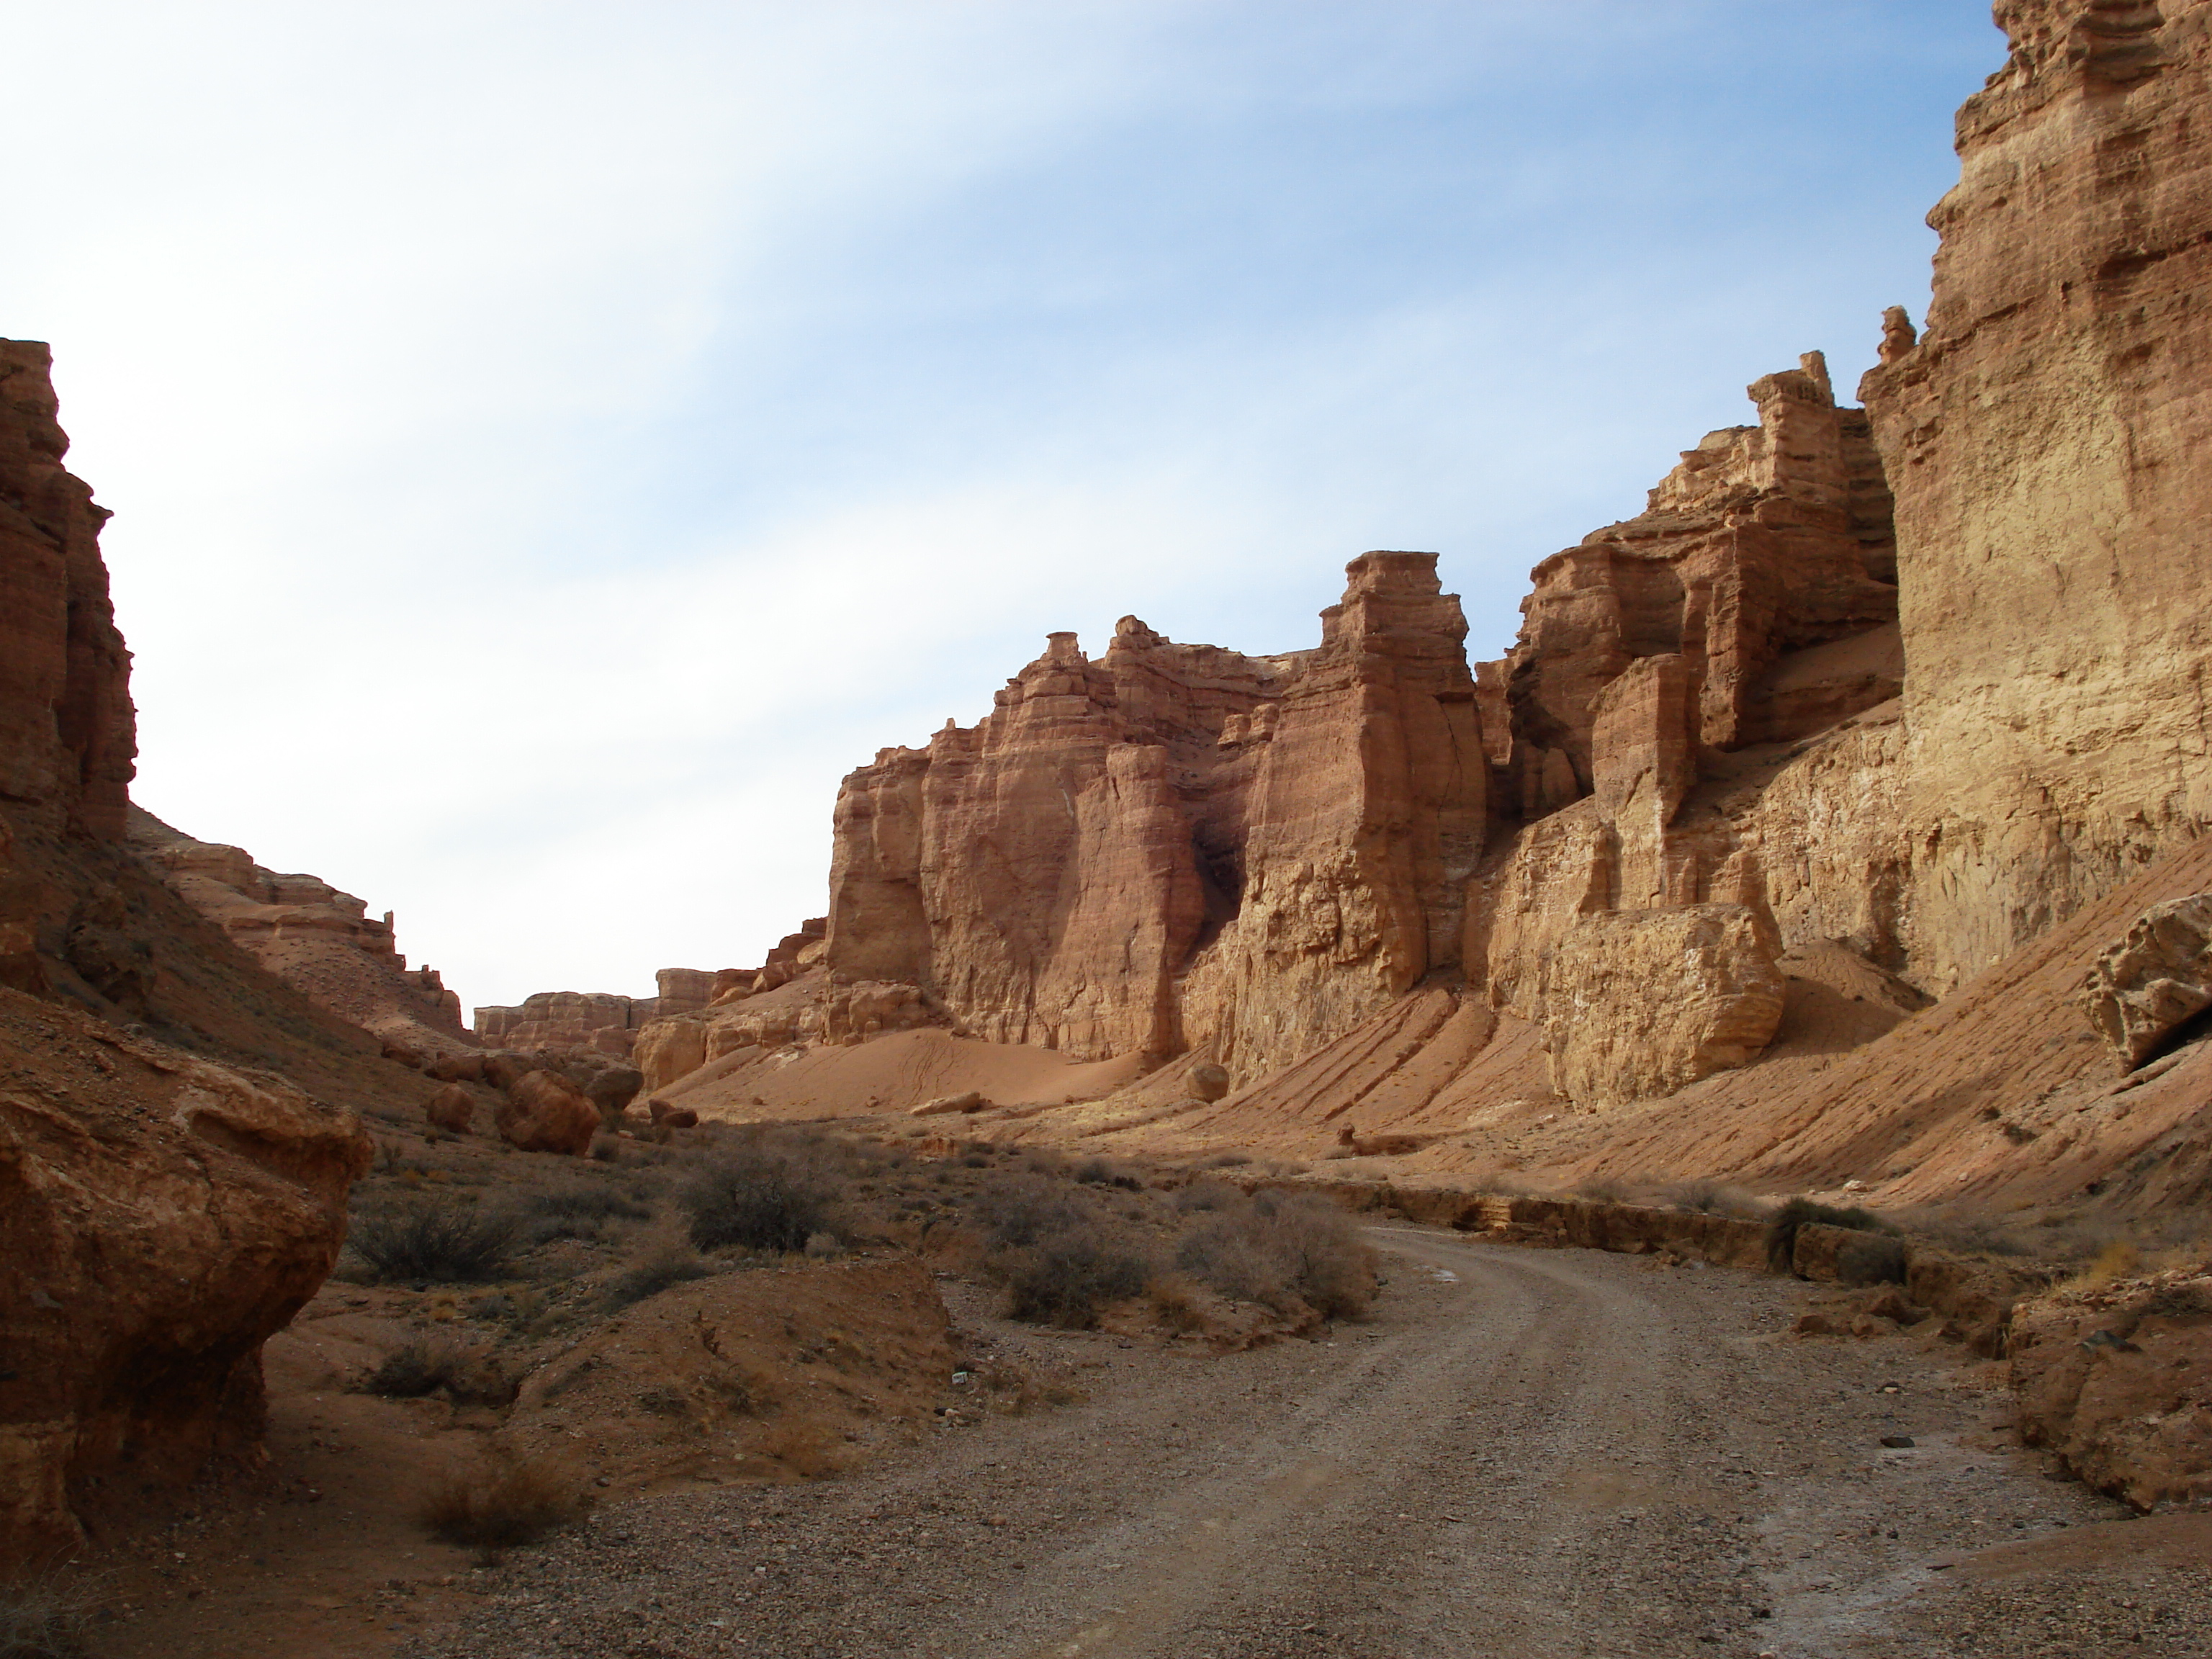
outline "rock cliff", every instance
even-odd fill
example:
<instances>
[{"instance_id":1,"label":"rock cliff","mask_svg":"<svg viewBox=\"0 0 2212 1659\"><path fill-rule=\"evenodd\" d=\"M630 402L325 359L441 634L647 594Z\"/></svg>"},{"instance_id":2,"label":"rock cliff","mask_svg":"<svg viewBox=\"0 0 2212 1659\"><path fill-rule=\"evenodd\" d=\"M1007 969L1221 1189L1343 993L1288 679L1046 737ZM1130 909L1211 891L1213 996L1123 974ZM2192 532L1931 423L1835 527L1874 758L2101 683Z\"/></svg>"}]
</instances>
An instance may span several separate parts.
<instances>
[{"instance_id":1,"label":"rock cliff","mask_svg":"<svg viewBox=\"0 0 2212 1659\"><path fill-rule=\"evenodd\" d=\"M125 843L134 748L128 654L113 625L96 535L106 515L66 470L45 345L0 340L0 1560L21 1564L77 1541L88 1517L143 1509L149 1493L196 1475L213 1452L248 1449L258 1431L259 1346L321 1282L343 1237L345 1190L370 1152L356 1110L405 1110L422 1079L378 1060L378 1042L268 973L161 880Z\"/></svg>"},{"instance_id":2,"label":"rock cliff","mask_svg":"<svg viewBox=\"0 0 2212 1659\"><path fill-rule=\"evenodd\" d=\"M1915 842L1907 903L1913 977L1932 991L1946 992L2212 823L2212 738L2203 688L2212 647L2212 539L2205 532L2212 481L2202 463L2212 409L2212 130L2206 123L2212 11L2202 0L2003 0L1996 11L2012 46L2008 62L1958 113L1961 179L1929 216L1941 237L1927 325L1916 340L1900 316L1862 391L1894 489L1905 647L1906 779L1899 804Z\"/></svg>"},{"instance_id":3,"label":"rock cliff","mask_svg":"<svg viewBox=\"0 0 2212 1659\"><path fill-rule=\"evenodd\" d=\"M1485 842L1487 766L1458 599L1440 591L1431 553L1370 552L1350 562L1344 600L1323 613L1320 646L1276 658L1171 642L1130 617L1095 664L1066 633L997 695L994 712L970 729L948 724L923 750L890 749L845 781L836 808L827 960L833 977L915 983L964 1027L994 1041L1032 1043L1085 1060L1133 1052L1164 1058L1202 1041L1244 1076L1283 1062L1457 958L1464 885Z\"/></svg>"},{"instance_id":4,"label":"rock cliff","mask_svg":"<svg viewBox=\"0 0 2212 1659\"><path fill-rule=\"evenodd\" d=\"M471 1045L460 1020L460 1003L434 968L410 969L397 949L392 915L371 920L365 902L309 875L282 875L258 866L240 848L195 841L134 805L128 810L130 843L185 900L273 974L327 1010L392 1043L432 1054Z\"/></svg>"}]
</instances>

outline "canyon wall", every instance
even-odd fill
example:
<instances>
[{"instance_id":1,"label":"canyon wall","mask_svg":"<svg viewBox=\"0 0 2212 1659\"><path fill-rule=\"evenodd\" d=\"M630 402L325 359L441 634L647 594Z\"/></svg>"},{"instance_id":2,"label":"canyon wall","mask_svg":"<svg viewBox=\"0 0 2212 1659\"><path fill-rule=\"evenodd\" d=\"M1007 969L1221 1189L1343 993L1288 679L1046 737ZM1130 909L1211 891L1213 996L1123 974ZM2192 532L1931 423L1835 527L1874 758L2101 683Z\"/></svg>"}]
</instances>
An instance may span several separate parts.
<instances>
[{"instance_id":1,"label":"canyon wall","mask_svg":"<svg viewBox=\"0 0 2212 1659\"><path fill-rule=\"evenodd\" d=\"M282 874L263 868L239 848L197 841L133 805L127 817L131 844L184 899L270 971L325 1008L390 1043L431 1053L473 1046L460 1021L460 1002L433 968L410 969L397 949L392 915L368 918L366 902L310 875Z\"/></svg>"},{"instance_id":2,"label":"canyon wall","mask_svg":"<svg viewBox=\"0 0 2212 1659\"><path fill-rule=\"evenodd\" d=\"M0 340L0 1560L24 1564L80 1544L88 1516L143 1509L146 1493L194 1478L213 1452L248 1449L260 1429L260 1345L313 1292L333 1262L344 1233L345 1190L372 1154L355 1109L412 1105L421 1079L377 1060L377 1042L270 974L173 890L125 842L134 750L128 654L113 623L96 536L106 514L61 464L65 452L44 344Z\"/></svg>"},{"instance_id":3,"label":"canyon wall","mask_svg":"<svg viewBox=\"0 0 2212 1659\"><path fill-rule=\"evenodd\" d=\"M108 513L93 503L90 488L62 466L69 443L59 425L48 348L40 343L0 340L0 799L14 811L71 823L103 838L120 838L136 753L135 714L128 691L129 655L116 626L96 537Z\"/></svg>"},{"instance_id":4,"label":"canyon wall","mask_svg":"<svg viewBox=\"0 0 2212 1659\"><path fill-rule=\"evenodd\" d=\"M1270 658L1170 641L1128 617L1097 663L1066 633L997 694L994 712L972 728L948 725L923 749L889 749L844 782L836 808L827 962L834 978L915 982L965 1029L999 1042L1034 1043L1084 1060L1133 1052L1165 1059L1200 1041L1246 1075L1281 1063L1457 958L1463 890L1485 841L1487 768L1458 599L1440 591L1431 553L1372 552L1350 562L1344 600L1323 613L1322 642L1314 650Z\"/></svg>"},{"instance_id":5,"label":"canyon wall","mask_svg":"<svg viewBox=\"0 0 2212 1659\"><path fill-rule=\"evenodd\" d=\"M1958 113L1961 179L1929 216L1941 237L1927 326L1917 340L1897 316L1881 363L1861 384L1894 489L1906 653L1910 779L1901 803L1915 841L1909 900L1912 973L1932 991L1947 991L2212 823L2212 735L2205 676L2212 649L2212 477L2204 465L2212 416L2212 126L2207 124L2212 7L2198 0L2006 0L1996 10L2012 46L2008 63Z\"/></svg>"}]
</instances>

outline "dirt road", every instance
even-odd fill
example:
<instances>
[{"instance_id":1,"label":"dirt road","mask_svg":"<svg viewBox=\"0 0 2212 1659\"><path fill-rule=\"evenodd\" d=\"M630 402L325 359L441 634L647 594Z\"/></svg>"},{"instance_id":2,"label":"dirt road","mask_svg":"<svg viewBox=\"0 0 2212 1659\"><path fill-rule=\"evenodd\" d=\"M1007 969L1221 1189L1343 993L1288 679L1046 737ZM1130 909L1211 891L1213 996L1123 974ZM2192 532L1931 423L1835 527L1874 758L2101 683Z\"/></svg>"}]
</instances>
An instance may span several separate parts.
<instances>
[{"instance_id":1,"label":"dirt road","mask_svg":"<svg viewBox=\"0 0 2212 1659\"><path fill-rule=\"evenodd\" d=\"M1334 1339L1219 1358L1013 1327L961 1311L1000 1352L1079 1370L1087 1403L937 1431L935 1443L851 1477L807 1487L701 1492L621 1507L492 1574L479 1612L403 1648L410 1656L775 1656L1020 1659L1154 1655L1186 1659L1429 1659L1437 1656L1864 1656L2201 1653L2212 1592L2190 1552L2076 1593L2063 1553L2043 1564L2039 1601L1974 1571L1991 1545L2045 1550L2118 1532L2152 1540L2161 1521L2109 1524L2119 1511L2002 1445L2002 1395L1966 1384L1905 1339L1856 1343L1781 1339L1802 1292L1784 1281L1589 1252L1514 1249L1406 1228L1376 1228L1393 1280L1371 1323L1340 1328ZM2008 1607L2033 1604L2033 1629L2012 1628Z\"/></svg>"}]
</instances>

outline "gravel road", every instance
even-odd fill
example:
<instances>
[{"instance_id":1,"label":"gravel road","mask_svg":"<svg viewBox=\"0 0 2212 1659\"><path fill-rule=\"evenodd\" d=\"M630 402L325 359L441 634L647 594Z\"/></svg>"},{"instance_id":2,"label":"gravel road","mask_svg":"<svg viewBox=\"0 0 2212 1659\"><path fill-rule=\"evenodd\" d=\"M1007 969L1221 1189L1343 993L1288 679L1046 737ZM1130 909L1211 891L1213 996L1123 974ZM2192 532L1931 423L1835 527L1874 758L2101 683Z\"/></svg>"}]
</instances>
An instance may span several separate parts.
<instances>
[{"instance_id":1,"label":"gravel road","mask_svg":"<svg viewBox=\"0 0 2212 1659\"><path fill-rule=\"evenodd\" d=\"M1334 1339L1221 1357L1007 1325L954 1294L962 1324L994 1357L1079 1376L1086 1403L939 1430L931 1443L847 1478L805 1487L710 1491L627 1504L489 1573L477 1610L403 1647L415 1659L787 1656L791 1659L1061 1659L1146 1655L1203 1659L1723 1656L2201 1654L2212 1597L2203 1570L2050 1593L2020 1631L1984 1586L1952 1608L1945 1570L1978 1550L2116 1519L2118 1510L2002 1446L2003 1397L1904 1339L1861 1342L1782 1339L1803 1288L1747 1273L1659 1267L1648 1258L1500 1247L1411 1228L1373 1228L1392 1279L1371 1322L1340 1327Z\"/></svg>"}]
</instances>

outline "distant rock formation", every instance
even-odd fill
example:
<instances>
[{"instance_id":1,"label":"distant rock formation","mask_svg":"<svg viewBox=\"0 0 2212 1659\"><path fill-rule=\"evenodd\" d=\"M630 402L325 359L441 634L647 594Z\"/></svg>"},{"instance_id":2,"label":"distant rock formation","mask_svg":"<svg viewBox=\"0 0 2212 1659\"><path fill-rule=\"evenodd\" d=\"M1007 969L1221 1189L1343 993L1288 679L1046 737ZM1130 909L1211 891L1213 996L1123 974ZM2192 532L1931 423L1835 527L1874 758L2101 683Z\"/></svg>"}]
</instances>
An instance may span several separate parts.
<instances>
[{"instance_id":1,"label":"distant rock formation","mask_svg":"<svg viewBox=\"0 0 2212 1659\"><path fill-rule=\"evenodd\" d=\"M397 951L392 915L370 920L365 902L309 875L281 875L260 866L239 848L197 841L133 805L128 814L130 842L189 903L272 973L325 1008L388 1042L432 1054L473 1044L460 1021L460 1003L434 968L410 969Z\"/></svg>"},{"instance_id":2,"label":"distant rock formation","mask_svg":"<svg viewBox=\"0 0 2212 1659\"><path fill-rule=\"evenodd\" d=\"M1202 1039L1246 1074L1292 1057L1457 957L1463 888L1484 844L1488 769L1457 598L1440 592L1433 553L1371 552L1351 562L1343 603L1325 611L1319 648L1268 659L1167 641L1134 617L1123 617L1102 661L1092 663L1065 633L997 695L994 713L970 729L948 724L924 750L888 749L844 782L836 808L827 963L836 977L915 982L976 1035L1093 1058L1137 1051L1167 1057Z\"/></svg>"}]
</instances>

